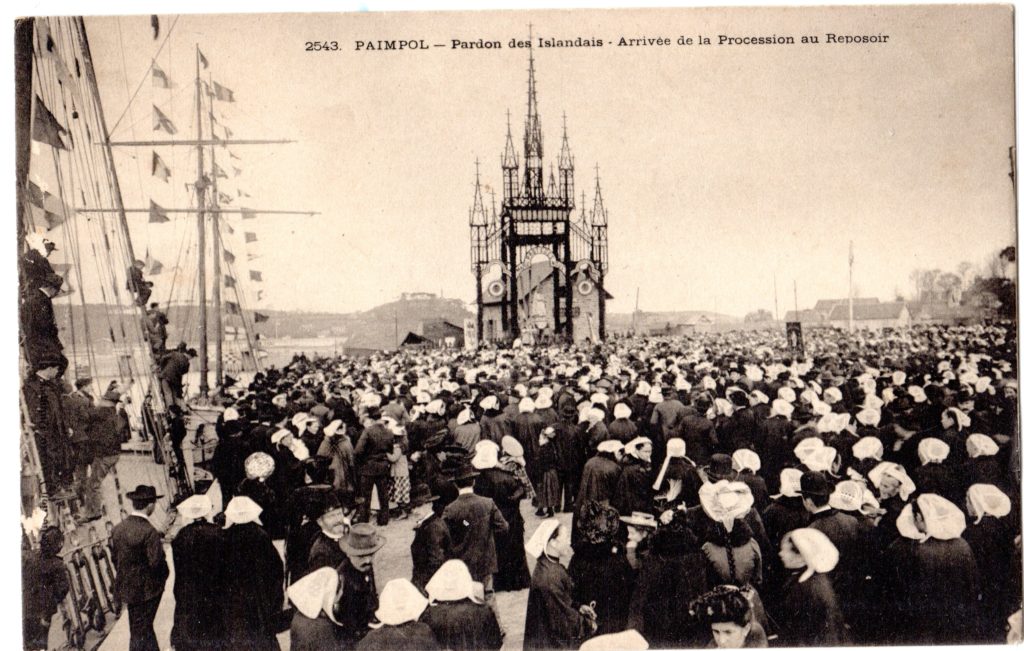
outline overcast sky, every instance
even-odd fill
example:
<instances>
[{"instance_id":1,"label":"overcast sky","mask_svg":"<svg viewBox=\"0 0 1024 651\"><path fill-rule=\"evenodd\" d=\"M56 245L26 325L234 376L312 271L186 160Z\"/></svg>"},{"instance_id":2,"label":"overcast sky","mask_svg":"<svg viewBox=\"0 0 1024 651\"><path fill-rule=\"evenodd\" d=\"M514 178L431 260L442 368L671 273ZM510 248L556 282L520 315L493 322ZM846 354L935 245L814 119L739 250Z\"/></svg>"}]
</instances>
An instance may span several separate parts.
<instances>
[{"instance_id":1,"label":"overcast sky","mask_svg":"<svg viewBox=\"0 0 1024 651\"><path fill-rule=\"evenodd\" d=\"M148 16L86 19L112 139L153 139L151 106L156 102L179 128L179 137L192 137L196 43L211 64L204 73L233 91L237 102L214 107L236 138L291 138L298 144L234 148L242 174L222 187L249 192L248 208L320 211L317 217L263 216L255 220L232 219L240 276L247 272L243 232L257 233L251 265L265 277L263 308L348 311L365 309L413 290L473 300L468 221L477 156L483 181L499 191L508 108L520 157L528 52L506 47L510 38L524 39L532 21L535 38L600 38L604 48L535 49L538 94L548 162L556 162L564 110L577 167L576 187L592 200L594 165L599 163L609 227L611 311L631 312L638 287L642 310L714 309L739 316L758 307L773 310L773 279L777 278L780 310L792 308L795 279L802 308L819 298L846 296L848 241L855 242L854 282L860 295L891 299L897 287L910 294L909 274L916 267L955 269L960 261L979 262L1016 239L1007 150L1014 140L1012 18L1009 7L843 8L455 13L182 16L160 15L161 41L153 41ZM138 162L119 152L118 168L127 206L187 206L186 181L194 180L194 152L166 147L159 152L173 167L170 185L150 177L150 149L138 149ZM172 224L150 225L141 214L130 218L135 247L173 266L183 238L196 228L179 216ZM355 52L355 40L405 39L437 43L481 39L502 41L502 50ZM677 46L677 37L710 36L820 35L822 45ZM144 82L133 103L127 104L153 57L177 86L169 92ZM828 33L889 35L885 45L825 45ZM674 45L625 48L608 43L643 36L669 37ZM303 44L315 40L338 41L340 52L306 52ZM157 278L157 294L166 293L169 275ZM155 51L173 23L173 32L160 54Z\"/></svg>"}]
</instances>

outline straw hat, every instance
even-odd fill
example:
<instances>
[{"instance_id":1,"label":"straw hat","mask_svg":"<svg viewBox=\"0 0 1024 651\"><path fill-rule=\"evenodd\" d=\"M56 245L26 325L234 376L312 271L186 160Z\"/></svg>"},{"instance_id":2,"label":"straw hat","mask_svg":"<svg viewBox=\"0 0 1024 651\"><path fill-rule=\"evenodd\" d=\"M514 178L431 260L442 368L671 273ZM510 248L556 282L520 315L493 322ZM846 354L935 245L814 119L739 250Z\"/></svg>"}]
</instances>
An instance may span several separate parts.
<instances>
[{"instance_id":1,"label":"straw hat","mask_svg":"<svg viewBox=\"0 0 1024 651\"><path fill-rule=\"evenodd\" d=\"M349 556L367 556L373 554L386 544L386 538L378 534L374 526L368 523L359 523L351 526L347 535L338 541L339 547Z\"/></svg>"}]
</instances>

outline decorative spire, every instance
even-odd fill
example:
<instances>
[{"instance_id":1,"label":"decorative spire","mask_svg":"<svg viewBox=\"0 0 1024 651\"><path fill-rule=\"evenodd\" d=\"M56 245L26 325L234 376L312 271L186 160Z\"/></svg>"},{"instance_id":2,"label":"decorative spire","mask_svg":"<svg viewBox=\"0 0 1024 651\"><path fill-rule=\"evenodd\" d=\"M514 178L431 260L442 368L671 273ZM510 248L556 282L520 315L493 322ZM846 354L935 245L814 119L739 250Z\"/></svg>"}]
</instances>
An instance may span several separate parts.
<instances>
[{"instance_id":1,"label":"decorative spire","mask_svg":"<svg viewBox=\"0 0 1024 651\"><path fill-rule=\"evenodd\" d=\"M557 178L555 173L555 169L553 164L551 164L547 190L547 196L552 197L557 196L559 192Z\"/></svg>"},{"instance_id":2,"label":"decorative spire","mask_svg":"<svg viewBox=\"0 0 1024 651\"><path fill-rule=\"evenodd\" d=\"M603 202L601 192L599 172L599 167L595 164L595 190L594 205L592 213L592 222L594 226L607 226L607 214Z\"/></svg>"},{"instance_id":3,"label":"decorative spire","mask_svg":"<svg viewBox=\"0 0 1024 651\"><path fill-rule=\"evenodd\" d=\"M559 155L559 170L574 170L574 163L568 142L567 129L567 116L563 111L563 134L561 151Z\"/></svg>"},{"instance_id":4,"label":"decorative spire","mask_svg":"<svg viewBox=\"0 0 1024 651\"><path fill-rule=\"evenodd\" d=\"M490 220L488 224L488 230L491 231L497 230L498 226L498 212L496 208L495 193L492 187L489 190L491 198L491 203Z\"/></svg>"},{"instance_id":5,"label":"decorative spire","mask_svg":"<svg viewBox=\"0 0 1024 651\"><path fill-rule=\"evenodd\" d=\"M474 227L481 226L486 226L487 220L486 212L483 205L480 180L480 174L479 167L481 166L478 158L475 163L476 167L476 177L473 204L470 215L470 225Z\"/></svg>"},{"instance_id":6,"label":"decorative spire","mask_svg":"<svg viewBox=\"0 0 1024 651\"><path fill-rule=\"evenodd\" d=\"M511 115L509 110L507 110L507 135L505 149L502 158L502 167L505 169L517 169L519 164L517 155L514 146L511 129Z\"/></svg>"},{"instance_id":7,"label":"decorative spire","mask_svg":"<svg viewBox=\"0 0 1024 651\"><path fill-rule=\"evenodd\" d=\"M579 224L585 231L589 229L589 226L587 218L586 205L585 191L581 191L581 198L579 214Z\"/></svg>"},{"instance_id":8,"label":"decorative spire","mask_svg":"<svg viewBox=\"0 0 1024 651\"><path fill-rule=\"evenodd\" d=\"M524 155L526 168L524 177L525 195L530 196L540 196L543 191L543 149L540 118L537 103L533 49L531 46L529 53L527 110L524 131ZM530 29L530 41L532 44L532 23Z\"/></svg>"}]
</instances>

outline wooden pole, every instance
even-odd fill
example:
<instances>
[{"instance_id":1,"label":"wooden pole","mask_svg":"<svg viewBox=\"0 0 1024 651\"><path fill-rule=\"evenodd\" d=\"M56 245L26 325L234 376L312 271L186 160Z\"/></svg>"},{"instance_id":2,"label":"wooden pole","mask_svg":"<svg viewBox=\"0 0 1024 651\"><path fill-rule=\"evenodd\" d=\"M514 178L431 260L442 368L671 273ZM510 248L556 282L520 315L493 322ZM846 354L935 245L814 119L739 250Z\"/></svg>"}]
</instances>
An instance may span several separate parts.
<instances>
[{"instance_id":1,"label":"wooden pole","mask_svg":"<svg viewBox=\"0 0 1024 651\"><path fill-rule=\"evenodd\" d=\"M214 368L215 386L219 387L223 385L223 328L221 287L222 281L221 259L222 253L221 237L219 226L220 213L218 209L219 203L216 174L212 174L211 205L215 210L211 213L213 241L213 283L212 287L214 331ZM213 135L213 120L212 101L209 110L210 130ZM215 147L210 147L211 165L215 166Z\"/></svg>"},{"instance_id":2,"label":"wooden pole","mask_svg":"<svg viewBox=\"0 0 1024 651\"><path fill-rule=\"evenodd\" d=\"M209 391L208 372L207 310L206 283L206 236L204 206L205 201L204 158L203 145L197 145L197 174L196 191L198 211L197 216L198 249L199 317L200 396L207 396ZM200 51L196 44L196 117L198 140L202 141L202 92L200 74Z\"/></svg>"}]
</instances>

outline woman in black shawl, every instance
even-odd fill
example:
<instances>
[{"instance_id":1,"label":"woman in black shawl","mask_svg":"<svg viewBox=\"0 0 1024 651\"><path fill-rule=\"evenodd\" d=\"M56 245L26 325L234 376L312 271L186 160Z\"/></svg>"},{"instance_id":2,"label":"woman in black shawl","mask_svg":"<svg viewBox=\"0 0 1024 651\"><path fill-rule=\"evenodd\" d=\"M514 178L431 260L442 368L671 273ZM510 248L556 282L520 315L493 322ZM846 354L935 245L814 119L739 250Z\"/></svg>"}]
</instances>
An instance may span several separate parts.
<instances>
[{"instance_id":1,"label":"woman in black shawl","mask_svg":"<svg viewBox=\"0 0 1024 651\"><path fill-rule=\"evenodd\" d=\"M523 651L578 648L581 641L593 633L597 626L593 609L586 605L575 606L572 597L572 581L566 569L559 563L559 558L569 553L569 531L554 519L543 520L526 546L529 553L538 559L532 575L526 612Z\"/></svg>"},{"instance_id":2,"label":"woman in black shawl","mask_svg":"<svg viewBox=\"0 0 1024 651\"><path fill-rule=\"evenodd\" d=\"M634 572L627 559L624 528L620 524L618 512L613 508L594 501L586 501L580 507L579 538L573 546L574 554L567 569L573 582L573 600L579 603L593 604L598 617L598 629L597 634L601 635L625 630L634 579Z\"/></svg>"},{"instance_id":3,"label":"woman in black shawl","mask_svg":"<svg viewBox=\"0 0 1024 651\"><path fill-rule=\"evenodd\" d=\"M1004 638L1003 626L1008 616L1020 607L1021 579L1019 571L1015 572L1006 561L1019 556L1014 550L1014 532L1020 530L1014 528L1011 519L1012 506L1010 498L997 487L991 484L973 484L967 491L966 509L968 517L968 524L962 535L971 548L978 566L981 590L981 603L978 641L985 643L1001 643Z\"/></svg>"},{"instance_id":4,"label":"woman in black shawl","mask_svg":"<svg viewBox=\"0 0 1024 651\"><path fill-rule=\"evenodd\" d=\"M521 483L514 474L501 467L499 460L500 447L490 440L478 442L472 464L480 472L474 484L473 492L478 495L491 498L509 525L508 532L494 534L498 566L498 570L493 577L495 591L511 591L525 589L529 584L529 575L524 548L524 522L520 509L520 504L525 492Z\"/></svg>"},{"instance_id":5,"label":"woman in black shawl","mask_svg":"<svg viewBox=\"0 0 1024 651\"><path fill-rule=\"evenodd\" d=\"M640 567L631 599L628 627L638 630L648 641L652 648L691 648L700 646L707 640L698 621L689 613L688 604L707 590L704 558L696 538L687 525L685 511L673 511L670 521L658 528L651 539L651 550Z\"/></svg>"},{"instance_id":6,"label":"woman in black shawl","mask_svg":"<svg viewBox=\"0 0 1024 651\"><path fill-rule=\"evenodd\" d=\"M260 524L260 507L248 497L238 495L229 503L225 513L227 525L224 536L223 566L225 571L223 611L226 648L259 651L276 651L280 648L276 638L276 628L282 612L284 569L282 560L271 540Z\"/></svg>"}]
</instances>

